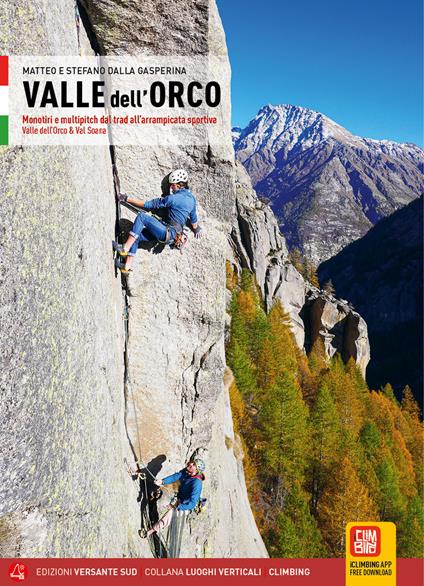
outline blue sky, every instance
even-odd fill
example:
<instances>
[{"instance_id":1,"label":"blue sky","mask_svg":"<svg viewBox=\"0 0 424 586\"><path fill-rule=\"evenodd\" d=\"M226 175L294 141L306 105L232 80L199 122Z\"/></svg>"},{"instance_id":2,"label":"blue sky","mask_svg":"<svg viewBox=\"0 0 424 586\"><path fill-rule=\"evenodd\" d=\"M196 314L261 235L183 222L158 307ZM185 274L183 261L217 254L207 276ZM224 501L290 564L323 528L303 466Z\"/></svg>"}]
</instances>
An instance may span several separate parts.
<instances>
[{"instance_id":1,"label":"blue sky","mask_svg":"<svg viewBox=\"0 0 424 586\"><path fill-rule=\"evenodd\" d=\"M359 0L348 2L332 0L303 0L298 6L288 0L216 0L225 29L232 68L232 85L233 125L245 126L263 105L285 103L303 106L322 112L352 132L365 137L423 144L422 82L422 0Z\"/></svg>"}]
</instances>

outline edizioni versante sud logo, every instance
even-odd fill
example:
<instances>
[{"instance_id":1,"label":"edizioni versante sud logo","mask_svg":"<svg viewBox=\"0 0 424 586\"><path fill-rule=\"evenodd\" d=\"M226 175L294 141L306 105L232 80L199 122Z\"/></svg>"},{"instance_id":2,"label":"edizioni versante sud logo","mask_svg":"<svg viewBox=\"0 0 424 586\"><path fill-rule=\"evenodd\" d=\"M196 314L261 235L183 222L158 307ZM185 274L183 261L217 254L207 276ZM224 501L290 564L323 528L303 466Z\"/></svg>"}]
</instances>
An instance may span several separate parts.
<instances>
[{"instance_id":1,"label":"edizioni versante sud logo","mask_svg":"<svg viewBox=\"0 0 424 586\"><path fill-rule=\"evenodd\" d=\"M381 532L379 527L375 526L358 526L350 527L350 552L352 556L359 557L376 557L380 555L381 547Z\"/></svg>"},{"instance_id":2,"label":"edizioni versante sud logo","mask_svg":"<svg viewBox=\"0 0 424 586\"><path fill-rule=\"evenodd\" d=\"M28 568L23 564L19 562L15 562L10 565L9 570L9 575L10 579L18 583L23 581L28 577L29 571L28 573Z\"/></svg>"}]
</instances>

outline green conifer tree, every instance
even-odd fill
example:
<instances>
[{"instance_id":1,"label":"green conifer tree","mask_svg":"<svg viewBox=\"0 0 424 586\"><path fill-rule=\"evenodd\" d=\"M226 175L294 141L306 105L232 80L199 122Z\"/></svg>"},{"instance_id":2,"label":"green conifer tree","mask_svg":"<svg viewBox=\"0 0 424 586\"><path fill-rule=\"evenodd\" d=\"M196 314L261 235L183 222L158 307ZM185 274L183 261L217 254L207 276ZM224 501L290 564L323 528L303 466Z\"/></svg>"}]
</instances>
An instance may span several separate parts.
<instances>
[{"instance_id":1,"label":"green conifer tree","mask_svg":"<svg viewBox=\"0 0 424 586\"><path fill-rule=\"evenodd\" d=\"M296 481L303 482L309 442L309 430L307 422L307 409L302 398L300 389L291 373L287 372L280 375L275 386L269 392L258 414L259 424L263 433L264 444L262 449L264 472L275 486L274 495L274 502L278 507L284 500L286 495Z\"/></svg>"},{"instance_id":2,"label":"green conifer tree","mask_svg":"<svg viewBox=\"0 0 424 586\"><path fill-rule=\"evenodd\" d=\"M295 483L287 498L283 512L278 514L276 525L278 528L277 534L278 538L274 546L273 555L284 558L293 558L300 557L304 558L325 557L328 552L324 544L315 519L311 514L309 507L307 493L300 487L299 483Z\"/></svg>"},{"instance_id":3,"label":"green conifer tree","mask_svg":"<svg viewBox=\"0 0 424 586\"><path fill-rule=\"evenodd\" d=\"M255 510L255 517L265 539L271 555L290 557L312 557L316 555L344 555L344 528L346 522L383 519L397 522L399 534L399 556L415 555L422 550L422 509L417 491L421 494L423 483L423 429L419 410L409 389L405 389L401 408L389 384L380 392L370 392L357 366L352 359L345 366L338 355L329 362L321 339L317 340L308 358L297 349L288 317L280 303L275 304L268 315L264 311L260 292L252 275L244 270L237 285L229 272L228 277L233 291L231 337L227 347L228 364L232 367L237 385L232 385L230 392L236 432L243 436L240 449L245 451L244 463L250 499ZM321 533L329 549L322 553Z\"/></svg>"},{"instance_id":4,"label":"green conifer tree","mask_svg":"<svg viewBox=\"0 0 424 586\"><path fill-rule=\"evenodd\" d=\"M384 521L398 522L402 517L406 507L406 500L403 496L399 484L399 477L397 469L389 450L385 447L382 451L382 456L376 468L376 472L380 485L380 500L378 504L381 518Z\"/></svg>"},{"instance_id":5,"label":"green conifer tree","mask_svg":"<svg viewBox=\"0 0 424 586\"><path fill-rule=\"evenodd\" d=\"M336 355L331 361L330 369L323 379L329 390L334 398L342 426L343 426L355 441L358 436L359 432L363 424L365 412L365 406L360 395L358 393L355 382L350 373L345 371L345 366L340 356Z\"/></svg>"},{"instance_id":6,"label":"green conifer tree","mask_svg":"<svg viewBox=\"0 0 424 586\"><path fill-rule=\"evenodd\" d=\"M327 385L323 384L318 393L316 401L311 412L311 442L310 469L308 476L310 480L311 494L311 502L312 510L316 510L319 499L328 480L331 476L341 456L341 428L336 406Z\"/></svg>"},{"instance_id":7,"label":"green conifer tree","mask_svg":"<svg viewBox=\"0 0 424 586\"><path fill-rule=\"evenodd\" d=\"M392 386L390 383L386 383L381 389L383 394L391 401L396 404L398 403Z\"/></svg>"},{"instance_id":8,"label":"green conifer tree","mask_svg":"<svg viewBox=\"0 0 424 586\"><path fill-rule=\"evenodd\" d=\"M236 338L232 340L227 352L227 357L228 363L233 372L237 382L237 385L243 395L251 402L255 396L257 391L255 367L242 344Z\"/></svg>"},{"instance_id":9,"label":"green conifer tree","mask_svg":"<svg viewBox=\"0 0 424 586\"><path fill-rule=\"evenodd\" d=\"M424 509L423 504L419 496L415 496L409 501L406 512L402 520L398 525L397 530L397 551L399 557L416 558L422 558L424 549Z\"/></svg>"}]
</instances>

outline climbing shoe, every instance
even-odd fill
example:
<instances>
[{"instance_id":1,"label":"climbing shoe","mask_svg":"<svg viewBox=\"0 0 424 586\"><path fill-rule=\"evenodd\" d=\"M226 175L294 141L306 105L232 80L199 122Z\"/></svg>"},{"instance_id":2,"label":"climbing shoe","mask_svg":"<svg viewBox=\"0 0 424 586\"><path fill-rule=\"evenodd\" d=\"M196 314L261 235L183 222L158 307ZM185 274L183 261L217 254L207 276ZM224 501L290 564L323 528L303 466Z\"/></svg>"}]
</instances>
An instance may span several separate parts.
<instances>
[{"instance_id":1,"label":"climbing shoe","mask_svg":"<svg viewBox=\"0 0 424 586\"><path fill-rule=\"evenodd\" d=\"M146 529L140 529L139 531L138 529L138 534L141 539L143 539L147 538L147 533Z\"/></svg>"},{"instance_id":2,"label":"climbing shoe","mask_svg":"<svg viewBox=\"0 0 424 586\"><path fill-rule=\"evenodd\" d=\"M113 250L117 252L119 256L124 257L128 256L128 252L125 250L123 245L115 241L112 241Z\"/></svg>"},{"instance_id":3,"label":"climbing shoe","mask_svg":"<svg viewBox=\"0 0 424 586\"><path fill-rule=\"evenodd\" d=\"M130 272L132 272L132 269L127 269L125 263L124 264L118 256L115 260L115 267L119 269L122 275L129 275Z\"/></svg>"}]
</instances>

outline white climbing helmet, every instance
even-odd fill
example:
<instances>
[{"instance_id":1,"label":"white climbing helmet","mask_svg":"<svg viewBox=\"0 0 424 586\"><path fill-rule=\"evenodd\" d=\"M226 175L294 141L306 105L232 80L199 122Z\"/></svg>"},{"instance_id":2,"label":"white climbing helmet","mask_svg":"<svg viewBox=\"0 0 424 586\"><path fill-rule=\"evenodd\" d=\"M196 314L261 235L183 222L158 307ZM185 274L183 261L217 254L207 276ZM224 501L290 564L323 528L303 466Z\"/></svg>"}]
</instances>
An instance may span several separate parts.
<instances>
[{"instance_id":1,"label":"white climbing helmet","mask_svg":"<svg viewBox=\"0 0 424 586\"><path fill-rule=\"evenodd\" d=\"M187 182L188 180L188 174L186 170L184 169L177 169L173 171L172 171L169 176L169 182L170 184L183 182Z\"/></svg>"},{"instance_id":2,"label":"white climbing helmet","mask_svg":"<svg viewBox=\"0 0 424 586\"><path fill-rule=\"evenodd\" d=\"M201 473L205 471L206 466L204 461L203 460L199 458L195 458L193 463L194 463L198 471L199 472Z\"/></svg>"}]
</instances>

